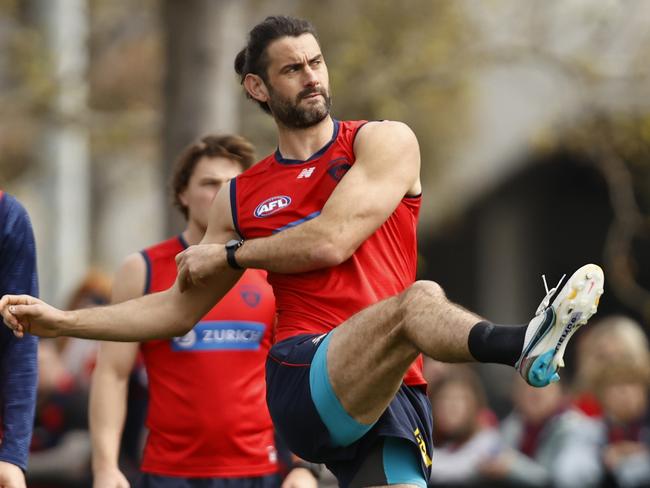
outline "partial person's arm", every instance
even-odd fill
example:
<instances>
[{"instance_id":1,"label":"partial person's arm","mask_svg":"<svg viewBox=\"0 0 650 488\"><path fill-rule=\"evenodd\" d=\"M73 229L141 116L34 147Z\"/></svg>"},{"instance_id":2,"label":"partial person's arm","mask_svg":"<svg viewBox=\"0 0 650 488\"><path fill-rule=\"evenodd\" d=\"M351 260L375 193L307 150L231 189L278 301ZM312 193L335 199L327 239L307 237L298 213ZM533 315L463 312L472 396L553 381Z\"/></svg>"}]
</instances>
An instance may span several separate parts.
<instances>
[{"instance_id":1,"label":"partial person's arm","mask_svg":"<svg viewBox=\"0 0 650 488\"><path fill-rule=\"evenodd\" d=\"M319 216L307 222L269 237L248 240L236 251L236 259L239 265L245 268L257 268L282 273L298 273L337 265L347 260L362 243L386 221L405 195L417 195L422 191L419 178L420 162L419 146L416 137L409 127L400 122L371 122L361 128L355 140L354 149L356 161L339 183L324 206ZM178 256L180 290L204 283L206 277L223 268L226 259L224 242L208 232L201 245L191 247ZM219 193L225 197L229 195L229 187Z\"/></svg>"},{"instance_id":2,"label":"partial person's arm","mask_svg":"<svg viewBox=\"0 0 650 488\"><path fill-rule=\"evenodd\" d=\"M37 380L37 338L30 337L23 341L18 340L5 328L0 333L0 342L3 346L1 357L0 394L2 398L2 426L3 436L0 445L0 479L16 479L18 472L11 465L26 469L34 416ZM0 217L0 234L4 237L0 242L0 293L26 293L37 295L38 291L34 237L28 215L22 206L11 197L6 196L2 205L6 211Z\"/></svg>"},{"instance_id":3,"label":"partial person's arm","mask_svg":"<svg viewBox=\"0 0 650 488\"><path fill-rule=\"evenodd\" d=\"M140 343L108 342L101 342L90 387L89 406L89 424L92 448L93 488L129 488L129 483L119 468L119 455L121 438L126 416L129 378L136 361ZM118 271L113 282L112 303L120 303L143 295L146 278L146 265L141 254L137 253L128 257Z\"/></svg>"},{"instance_id":4,"label":"partial person's arm","mask_svg":"<svg viewBox=\"0 0 650 488\"><path fill-rule=\"evenodd\" d=\"M25 332L45 337L66 336L114 341L142 341L160 338L168 338L184 335L228 292L241 276L242 271L230 269L224 262L222 267L213 269L211 274L203 280L206 286L196 287L181 294L177 282L169 289L163 292L148 295L111 306L64 312L28 295L6 295L0 299L0 311L7 326L11 328L16 336L23 337ZM209 230L213 238L225 242L234 237L235 233L228 200L221 197L221 191L217 196L211 210Z\"/></svg>"},{"instance_id":5,"label":"partial person's arm","mask_svg":"<svg viewBox=\"0 0 650 488\"><path fill-rule=\"evenodd\" d=\"M26 488L25 478L24 473L20 467L12 463L0 461L0 487L5 488Z\"/></svg>"},{"instance_id":6,"label":"partial person's arm","mask_svg":"<svg viewBox=\"0 0 650 488\"><path fill-rule=\"evenodd\" d=\"M312 471L304 467L294 467L286 476L282 483L281 488L318 488L318 479Z\"/></svg>"}]
</instances>

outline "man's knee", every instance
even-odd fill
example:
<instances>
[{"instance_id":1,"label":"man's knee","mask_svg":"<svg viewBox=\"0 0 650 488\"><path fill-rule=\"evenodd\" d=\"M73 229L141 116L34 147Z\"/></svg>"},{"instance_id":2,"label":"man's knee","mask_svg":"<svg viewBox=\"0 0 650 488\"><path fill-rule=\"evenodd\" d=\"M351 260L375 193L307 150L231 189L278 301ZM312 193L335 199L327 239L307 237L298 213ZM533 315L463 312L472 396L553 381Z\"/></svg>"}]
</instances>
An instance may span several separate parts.
<instances>
[{"instance_id":1,"label":"man's knee","mask_svg":"<svg viewBox=\"0 0 650 488\"><path fill-rule=\"evenodd\" d=\"M432 281L420 280L415 282L402 292L402 299L400 304L402 311L407 313L412 312L417 312L442 303L446 301L446 297L444 291L440 285Z\"/></svg>"}]
</instances>

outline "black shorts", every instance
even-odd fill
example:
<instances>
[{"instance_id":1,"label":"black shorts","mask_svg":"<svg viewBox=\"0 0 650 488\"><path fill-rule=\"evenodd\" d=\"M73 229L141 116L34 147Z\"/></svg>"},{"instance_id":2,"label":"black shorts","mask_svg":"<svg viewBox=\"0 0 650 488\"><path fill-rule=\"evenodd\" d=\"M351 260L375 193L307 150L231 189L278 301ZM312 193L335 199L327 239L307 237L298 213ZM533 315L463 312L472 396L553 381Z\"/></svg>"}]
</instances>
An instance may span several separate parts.
<instances>
[{"instance_id":1,"label":"black shorts","mask_svg":"<svg viewBox=\"0 0 650 488\"><path fill-rule=\"evenodd\" d=\"M355 485L354 481L368 456L376 453L378 444L384 446L381 456L387 484L408 483L426 487L430 472L432 445L432 427L431 406L423 387L402 385L384 413L374 424L361 424L346 412L334 394L328 377L326 360L330 334L297 336L274 345L269 353L266 369L268 407L278 433L294 453L311 462L324 463L336 476L341 486Z\"/></svg>"}]
</instances>

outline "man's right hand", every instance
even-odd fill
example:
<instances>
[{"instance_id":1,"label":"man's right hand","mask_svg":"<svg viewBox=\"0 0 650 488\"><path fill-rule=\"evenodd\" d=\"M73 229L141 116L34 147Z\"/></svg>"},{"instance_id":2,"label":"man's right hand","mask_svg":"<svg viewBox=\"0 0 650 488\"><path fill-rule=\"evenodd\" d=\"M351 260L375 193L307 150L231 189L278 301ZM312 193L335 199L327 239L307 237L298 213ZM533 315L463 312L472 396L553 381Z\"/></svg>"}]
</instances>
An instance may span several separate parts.
<instances>
[{"instance_id":1,"label":"man's right hand","mask_svg":"<svg viewBox=\"0 0 650 488\"><path fill-rule=\"evenodd\" d=\"M57 337L62 331L66 312L57 309L36 298L26 295L4 295L0 301L0 312L4 322L13 332L16 337L23 338L24 332L43 337Z\"/></svg>"},{"instance_id":2,"label":"man's right hand","mask_svg":"<svg viewBox=\"0 0 650 488\"><path fill-rule=\"evenodd\" d=\"M94 475L93 484L93 488L130 488L130 484L126 478L118 468L97 471Z\"/></svg>"}]
</instances>

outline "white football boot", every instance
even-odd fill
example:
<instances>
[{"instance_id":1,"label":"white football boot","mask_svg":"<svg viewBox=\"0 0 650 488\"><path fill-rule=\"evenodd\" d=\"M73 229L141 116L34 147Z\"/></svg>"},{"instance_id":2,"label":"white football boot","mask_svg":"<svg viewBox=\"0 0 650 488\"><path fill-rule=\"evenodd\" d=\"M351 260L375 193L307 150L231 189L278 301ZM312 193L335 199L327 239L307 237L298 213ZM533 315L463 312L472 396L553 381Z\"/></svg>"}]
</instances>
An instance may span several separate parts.
<instances>
[{"instance_id":1,"label":"white football boot","mask_svg":"<svg viewBox=\"0 0 650 488\"><path fill-rule=\"evenodd\" d=\"M558 369L564 366L563 357L566 346L569 340L579 327L587 323L588 319L596 313L604 285L604 275L602 269L594 264L587 264L576 271L558 293L557 291L564 277L560 281L553 289L547 290L545 278L544 283L547 293L538 308L526 331L523 350L521 355L515 366L526 382L535 387L542 387L559 380Z\"/></svg>"}]
</instances>

